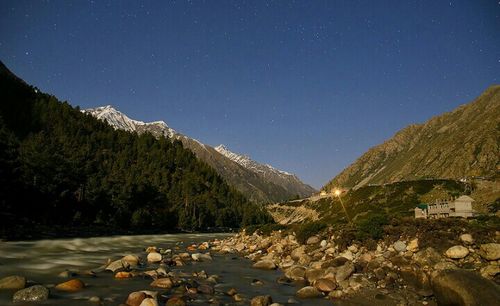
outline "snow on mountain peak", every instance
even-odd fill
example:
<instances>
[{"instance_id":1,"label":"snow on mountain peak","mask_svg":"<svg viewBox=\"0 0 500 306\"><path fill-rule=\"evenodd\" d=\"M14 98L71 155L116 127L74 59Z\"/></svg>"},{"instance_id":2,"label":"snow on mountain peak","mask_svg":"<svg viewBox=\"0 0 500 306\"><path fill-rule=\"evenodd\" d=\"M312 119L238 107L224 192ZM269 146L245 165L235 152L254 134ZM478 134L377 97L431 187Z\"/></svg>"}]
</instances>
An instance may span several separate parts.
<instances>
[{"instance_id":1,"label":"snow on mountain peak","mask_svg":"<svg viewBox=\"0 0 500 306\"><path fill-rule=\"evenodd\" d=\"M119 129L132 132L142 132L147 131L163 135L167 137L172 137L177 134L175 130L171 129L164 121L156 121L147 123L142 121L135 120L130 118L124 114L117 110L111 105L107 105L105 106L82 110L82 112L91 114L93 116L101 120L106 122L116 129Z\"/></svg>"},{"instance_id":2,"label":"snow on mountain peak","mask_svg":"<svg viewBox=\"0 0 500 306\"><path fill-rule=\"evenodd\" d=\"M241 155L233 152L228 149L225 145L222 144L214 148L216 151L237 163L246 168L256 172L265 174L265 173L289 176L294 176L294 175L284 171L279 170L267 164L261 164L253 160L247 155Z\"/></svg>"}]
</instances>

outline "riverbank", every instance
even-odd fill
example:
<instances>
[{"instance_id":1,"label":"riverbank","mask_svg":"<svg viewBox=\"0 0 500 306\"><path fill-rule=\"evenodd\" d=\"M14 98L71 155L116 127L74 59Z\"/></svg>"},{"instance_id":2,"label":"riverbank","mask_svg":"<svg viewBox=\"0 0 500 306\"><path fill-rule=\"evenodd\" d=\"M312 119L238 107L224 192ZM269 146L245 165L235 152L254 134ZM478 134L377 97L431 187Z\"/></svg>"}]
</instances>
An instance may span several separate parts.
<instances>
[{"instance_id":1,"label":"riverbank","mask_svg":"<svg viewBox=\"0 0 500 306\"><path fill-rule=\"evenodd\" d=\"M339 303L348 303L360 304L362 300L373 301L365 304L404 305L446 305L450 304L463 305L494 305L500 298L500 243L500 233L497 227L481 227L463 220L447 219L443 220L422 220L418 221L400 220L383 227L382 239L373 239L357 240L351 228L343 230L328 228L312 234L302 244L293 230L276 231L266 234L242 232L221 242L212 248L220 252L239 254L252 260L255 268L267 270L281 269L285 275L276 281L285 284L301 284L295 295L303 299L330 299Z\"/></svg>"}]
</instances>

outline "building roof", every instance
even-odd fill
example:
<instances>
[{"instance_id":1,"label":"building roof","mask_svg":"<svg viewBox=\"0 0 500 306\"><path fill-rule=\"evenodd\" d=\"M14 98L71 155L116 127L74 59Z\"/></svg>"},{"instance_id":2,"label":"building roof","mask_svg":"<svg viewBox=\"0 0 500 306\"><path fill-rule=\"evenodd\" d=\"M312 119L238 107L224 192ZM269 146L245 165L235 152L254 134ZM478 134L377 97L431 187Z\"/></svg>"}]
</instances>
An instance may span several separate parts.
<instances>
[{"instance_id":1,"label":"building roof","mask_svg":"<svg viewBox=\"0 0 500 306\"><path fill-rule=\"evenodd\" d=\"M423 210L428 208L428 205L424 203L420 203L422 204L417 205L418 208Z\"/></svg>"},{"instance_id":2,"label":"building roof","mask_svg":"<svg viewBox=\"0 0 500 306\"><path fill-rule=\"evenodd\" d=\"M458 201L471 202L476 201L470 197L466 195L463 195L461 196L454 201Z\"/></svg>"}]
</instances>

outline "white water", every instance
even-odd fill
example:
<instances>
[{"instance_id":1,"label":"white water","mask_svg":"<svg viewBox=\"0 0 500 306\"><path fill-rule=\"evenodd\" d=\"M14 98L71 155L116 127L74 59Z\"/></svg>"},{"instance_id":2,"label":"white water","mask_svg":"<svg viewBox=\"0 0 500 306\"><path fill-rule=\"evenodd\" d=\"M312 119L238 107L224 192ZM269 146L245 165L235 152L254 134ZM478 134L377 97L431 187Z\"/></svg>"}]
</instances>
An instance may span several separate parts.
<instances>
[{"instance_id":1,"label":"white water","mask_svg":"<svg viewBox=\"0 0 500 306\"><path fill-rule=\"evenodd\" d=\"M150 290L155 288L148 287L151 280L140 277L124 280L113 279L113 273L101 272L94 278L87 276L77 276L86 283L87 287L81 291L74 293L64 293L58 292L52 288L55 284L65 281L57 275L66 270L89 270L97 268L106 263L108 259L117 259L128 254L135 254L145 258L144 247L155 246L183 253L187 245L217 238L222 239L228 234L176 234L167 235L116 236L110 237L66 239L13 242L0 241L0 278L10 275L21 275L27 277L30 282L43 284L51 289L51 298L44 305L99 305L88 301L91 296L99 296L102 300L102 305L117 305L124 302L129 293L138 290ZM257 295L270 294L275 302L279 302L285 304L298 288L277 284L275 279L283 273L279 271L264 271L253 269L249 260L231 255L222 255L212 254L214 258L212 262L193 263L176 269L188 272L205 270L207 274L216 274L220 276L220 283L215 286L217 298L225 303L233 305L233 301L222 293L231 288L235 288L249 298ZM0 305L21 305L11 303L13 291L0 291ZM301 301L300 305L331 305L331 303L322 299L312 301ZM251 283L255 278L264 282L264 286L252 286ZM201 299L189 305L202 305L209 304L206 300ZM166 291L157 290L161 293Z\"/></svg>"}]
</instances>

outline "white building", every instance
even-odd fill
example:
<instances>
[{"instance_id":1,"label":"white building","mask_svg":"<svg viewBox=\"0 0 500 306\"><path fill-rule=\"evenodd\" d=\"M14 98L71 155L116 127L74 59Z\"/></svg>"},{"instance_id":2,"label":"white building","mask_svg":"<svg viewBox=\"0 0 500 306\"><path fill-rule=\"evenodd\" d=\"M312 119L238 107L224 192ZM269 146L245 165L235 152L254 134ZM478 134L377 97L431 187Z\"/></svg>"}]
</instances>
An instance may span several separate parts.
<instances>
[{"instance_id":1,"label":"white building","mask_svg":"<svg viewBox=\"0 0 500 306\"><path fill-rule=\"evenodd\" d=\"M463 195L456 199L446 200L438 200L433 204L421 204L415 208L415 218L424 218L435 219L449 217L460 217L465 218L472 217L474 213L472 206L473 199L469 196Z\"/></svg>"}]
</instances>

